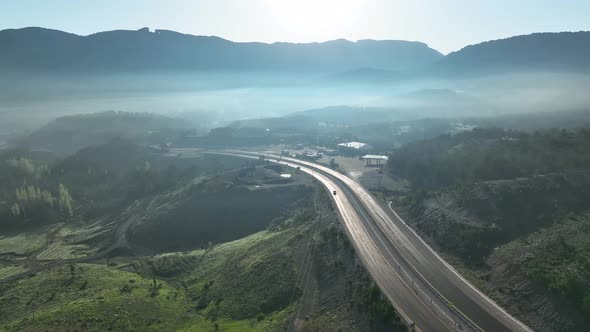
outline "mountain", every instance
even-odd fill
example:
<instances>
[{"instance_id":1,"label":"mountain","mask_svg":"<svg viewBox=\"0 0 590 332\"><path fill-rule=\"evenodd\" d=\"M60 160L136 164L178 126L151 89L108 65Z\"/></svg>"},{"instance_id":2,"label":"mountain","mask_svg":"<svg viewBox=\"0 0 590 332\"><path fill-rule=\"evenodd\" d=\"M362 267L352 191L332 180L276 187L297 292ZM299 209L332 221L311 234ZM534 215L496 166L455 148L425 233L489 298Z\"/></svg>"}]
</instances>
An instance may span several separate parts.
<instances>
[{"instance_id":1,"label":"mountain","mask_svg":"<svg viewBox=\"0 0 590 332\"><path fill-rule=\"evenodd\" d=\"M516 70L527 71L543 70L550 71L590 72L590 32L562 32L560 33L539 33L486 42L468 46L458 51L449 54L435 64L432 69L439 74L467 74L496 73Z\"/></svg>"},{"instance_id":2,"label":"mountain","mask_svg":"<svg viewBox=\"0 0 590 332\"><path fill-rule=\"evenodd\" d=\"M0 70L18 72L25 70L65 72L157 72L180 71L256 71L321 72L333 75L332 80L359 81L388 81L402 78L404 73L419 71L440 74L476 74L515 70L545 70L590 71L590 32L538 33L485 42L469 46L445 56L423 43L391 40L362 40L353 42L342 39L318 43L281 43L235 42L212 36L195 36L167 30L156 30L151 32L147 27L136 31L122 30L102 32L86 36L81 36L56 30L32 27L20 29L0 30Z\"/></svg>"},{"instance_id":3,"label":"mountain","mask_svg":"<svg viewBox=\"0 0 590 332\"><path fill-rule=\"evenodd\" d=\"M77 151L81 148L103 144L114 139L124 139L147 144L161 144L181 130L186 129L186 125L182 120L149 113L136 113L108 111L88 114L81 114L59 117L27 136L19 139L14 143L18 146L23 146L44 151L50 151L60 154L69 154Z\"/></svg>"},{"instance_id":4,"label":"mountain","mask_svg":"<svg viewBox=\"0 0 590 332\"><path fill-rule=\"evenodd\" d=\"M121 30L102 32L87 36L80 36L60 31L33 27L21 29L11 29L0 31L0 68L16 70L23 70L122 71L137 71L214 70L227 71L236 70L245 71L256 70L305 71L340 72L366 67L371 67L386 70L399 70L419 67L430 64L442 58L442 54L420 42L362 40L353 42L342 39L320 43L295 44L291 43L277 43L269 44L253 42L239 43L216 37L196 36L165 30L156 30L152 32L147 28L134 31Z\"/></svg>"},{"instance_id":5,"label":"mountain","mask_svg":"<svg viewBox=\"0 0 590 332\"><path fill-rule=\"evenodd\" d=\"M316 130L320 128L325 130L349 128L353 126L392 121L406 115L391 108L367 107L335 106L328 107L291 113L281 117L275 117L241 120L235 121L226 128L260 128L274 130L292 130L296 129L305 130Z\"/></svg>"},{"instance_id":6,"label":"mountain","mask_svg":"<svg viewBox=\"0 0 590 332\"><path fill-rule=\"evenodd\" d=\"M358 69L339 73L328 75L321 82L328 83L363 84L378 84L394 82L406 79L407 75L397 72L386 70L371 68L360 68Z\"/></svg>"}]
</instances>

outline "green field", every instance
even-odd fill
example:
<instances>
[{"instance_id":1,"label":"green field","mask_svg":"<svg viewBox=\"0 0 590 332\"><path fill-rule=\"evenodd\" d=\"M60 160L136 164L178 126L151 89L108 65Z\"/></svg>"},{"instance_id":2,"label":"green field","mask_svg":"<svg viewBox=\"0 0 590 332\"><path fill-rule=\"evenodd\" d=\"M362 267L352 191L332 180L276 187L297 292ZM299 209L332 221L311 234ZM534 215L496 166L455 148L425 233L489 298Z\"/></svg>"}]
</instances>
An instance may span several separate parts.
<instances>
[{"instance_id":1,"label":"green field","mask_svg":"<svg viewBox=\"0 0 590 332\"><path fill-rule=\"evenodd\" d=\"M7 264L0 264L0 279L6 278L19 273L23 272L27 270L23 265L15 264L10 263L12 264L5 263Z\"/></svg>"},{"instance_id":2,"label":"green field","mask_svg":"<svg viewBox=\"0 0 590 332\"><path fill-rule=\"evenodd\" d=\"M40 253L35 257L39 260L71 259L83 257L95 251L96 250L91 248L87 245L82 244L74 245L69 245L61 242L57 242L49 245Z\"/></svg>"},{"instance_id":3,"label":"green field","mask_svg":"<svg viewBox=\"0 0 590 332\"><path fill-rule=\"evenodd\" d=\"M273 330L291 310L288 301L281 301L281 296L289 299L294 283L295 268L286 244L299 235L303 228L293 228L280 232L264 231L240 240L216 246L208 250L199 250L186 253L164 254L145 260L136 260L108 266L96 264L63 265L9 285L3 285L0 291L0 328L9 331L71 330L99 331L116 330L158 331L167 330L204 331L210 330L237 331L258 331ZM138 273L122 271L119 266L132 266ZM16 272L17 267L0 268L0 273Z\"/></svg>"},{"instance_id":4,"label":"green field","mask_svg":"<svg viewBox=\"0 0 590 332\"><path fill-rule=\"evenodd\" d=\"M15 253L19 255L25 255L31 252L42 249L46 243L48 228L44 228L37 231L29 232L16 233L4 235L0 235L0 253Z\"/></svg>"}]
</instances>

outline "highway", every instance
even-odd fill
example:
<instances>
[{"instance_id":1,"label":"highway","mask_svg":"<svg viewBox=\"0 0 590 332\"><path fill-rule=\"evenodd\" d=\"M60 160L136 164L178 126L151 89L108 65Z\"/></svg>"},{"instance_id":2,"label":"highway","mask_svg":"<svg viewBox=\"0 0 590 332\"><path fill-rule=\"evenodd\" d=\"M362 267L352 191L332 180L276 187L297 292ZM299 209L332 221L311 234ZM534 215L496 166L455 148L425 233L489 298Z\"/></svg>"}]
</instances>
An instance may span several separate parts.
<instances>
[{"instance_id":1,"label":"highway","mask_svg":"<svg viewBox=\"0 0 590 332\"><path fill-rule=\"evenodd\" d=\"M528 327L509 314L473 286L423 241L399 216L391 206L385 207L378 202L362 187L352 179L327 167L305 161L264 154L269 161L297 168L311 175L324 185L330 193L335 190L337 194L331 195L336 206L340 219L352 242L358 255L375 281L394 306L402 318L417 331L532 331ZM247 158L259 158L259 154L254 152L226 150L211 153L229 155Z\"/></svg>"}]
</instances>

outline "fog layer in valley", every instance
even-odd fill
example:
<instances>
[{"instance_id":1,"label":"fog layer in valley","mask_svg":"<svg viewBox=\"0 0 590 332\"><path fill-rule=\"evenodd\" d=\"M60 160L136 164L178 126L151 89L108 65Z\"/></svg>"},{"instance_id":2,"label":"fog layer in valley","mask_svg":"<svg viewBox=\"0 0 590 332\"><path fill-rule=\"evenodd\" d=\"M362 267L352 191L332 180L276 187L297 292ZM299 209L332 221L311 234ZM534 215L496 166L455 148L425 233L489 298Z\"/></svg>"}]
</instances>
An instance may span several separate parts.
<instances>
[{"instance_id":1,"label":"fog layer in valley","mask_svg":"<svg viewBox=\"0 0 590 332\"><path fill-rule=\"evenodd\" d=\"M17 132L36 128L50 120L62 115L113 110L157 113L190 119L203 131L227 124L235 120L284 115L289 113L332 106L381 107L399 113L401 120L437 117L504 115L514 113L573 110L583 109L590 99L585 92L590 85L590 32L540 33L471 45L445 56L421 42L363 40L355 42L343 40L303 44L281 43L239 43L215 37L192 36L166 30L108 31L86 36L80 36L61 31L38 28L0 30L0 74L0 130Z\"/></svg>"},{"instance_id":2,"label":"fog layer in valley","mask_svg":"<svg viewBox=\"0 0 590 332\"><path fill-rule=\"evenodd\" d=\"M590 75L563 73L535 72L457 79L412 78L391 82L349 81L327 82L324 76L304 75L244 73L240 74L214 73L170 74L90 77L49 75L29 78L1 78L0 123L3 131L32 129L58 116L114 110L157 113L189 119L204 130L228 124L233 120L277 116L304 110L339 105L388 108L400 115L400 121L431 117L488 116L516 113L571 110L581 109L590 102L590 97L586 92L590 86Z\"/></svg>"}]
</instances>

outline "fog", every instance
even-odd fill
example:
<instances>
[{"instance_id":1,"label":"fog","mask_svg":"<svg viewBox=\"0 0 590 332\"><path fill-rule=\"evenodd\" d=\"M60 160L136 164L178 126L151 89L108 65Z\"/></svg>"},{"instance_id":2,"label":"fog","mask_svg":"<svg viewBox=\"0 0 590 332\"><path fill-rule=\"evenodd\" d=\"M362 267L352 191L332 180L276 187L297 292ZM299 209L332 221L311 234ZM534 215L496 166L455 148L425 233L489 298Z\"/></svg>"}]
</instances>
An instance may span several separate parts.
<instances>
[{"instance_id":1,"label":"fog","mask_svg":"<svg viewBox=\"0 0 590 332\"><path fill-rule=\"evenodd\" d=\"M322 75L285 73L211 72L116 75L66 76L36 74L26 78L6 76L0 79L0 129L4 133L31 130L58 116L113 110L156 113L189 119L197 126L208 129L225 125L235 120L279 116L294 112L331 106L379 107L402 111L403 120L438 117L475 116L491 116L517 113L574 110L583 109L590 101L590 97L586 92L590 87L590 76L569 73L549 72L514 73L490 76L453 79L437 77L408 77L403 79L374 82L365 80L327 81Z\"/></svg>"}]
</instances>

